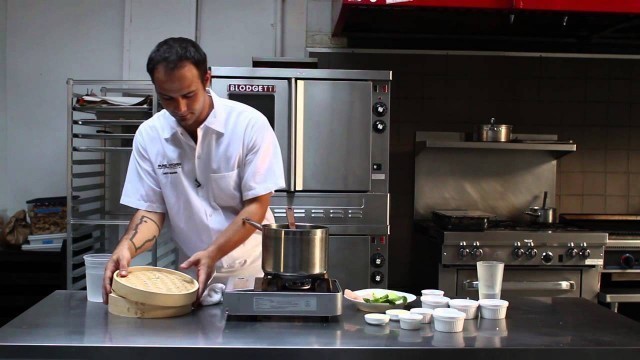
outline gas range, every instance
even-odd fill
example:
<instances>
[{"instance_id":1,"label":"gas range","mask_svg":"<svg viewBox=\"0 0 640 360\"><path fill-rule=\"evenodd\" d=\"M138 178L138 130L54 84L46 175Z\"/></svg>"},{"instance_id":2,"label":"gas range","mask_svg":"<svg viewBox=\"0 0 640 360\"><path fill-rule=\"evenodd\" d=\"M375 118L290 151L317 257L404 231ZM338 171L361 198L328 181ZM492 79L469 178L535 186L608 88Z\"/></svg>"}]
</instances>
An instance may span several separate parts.
<instances>
[{"instance_id":1,"label":"gas range","mask_svg":"<svg viewBox=\"0 0 640 360\"><path fill-rule=\"evenodd\" d=\"M604 247L608 242L608 233L588 231L566 226L537 226L506 224L502 223L483 231L454 231L436 230L435 233L442 246L442 264L473 264L478 261L485 260L503 261L505 265L530 266L585 266L602 265L604 257Z\"/></svg>"},{"instance_id":2,"label":"gas range","mask_svg":"<svg viewBox=\"0 0 640 360\"><path fill-rule=\"evenodd\" d=\"M342 290L337 280L326 277L297 278L283 278L276 275L266 275L258 278L236 277L230 278L227 284L223 302L226 306L228 315L253 316L291 316L314 317L330 317L342 315Z\"/></svg>"}]
</instances>

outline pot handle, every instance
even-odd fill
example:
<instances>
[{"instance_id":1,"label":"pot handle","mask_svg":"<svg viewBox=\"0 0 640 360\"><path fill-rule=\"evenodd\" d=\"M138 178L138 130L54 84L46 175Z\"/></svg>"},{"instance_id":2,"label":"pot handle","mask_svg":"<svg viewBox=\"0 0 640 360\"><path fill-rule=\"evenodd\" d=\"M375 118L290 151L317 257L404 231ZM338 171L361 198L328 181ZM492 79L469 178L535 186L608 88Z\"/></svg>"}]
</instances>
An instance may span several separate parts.
<instances>
[{"instance_id":1,"label":"pot handle","mask_svg":"<svg viewBox=\"0 0 640 360\"><path fill-rule=\"evenodd\" d=\"M261 231L263 231L263 229L262 225L250 219L245 217L244 219L243 217L243 221L249 224L255 228Z\"/></svg>"},{"instance_id":2,"label":"pot handle","mask_svg":"<svg viewBox=\"0 0 640 360\"><path fill-rule=\"evenodd\" d=\"M535 213L527 211L528 212L525 212L523 213L531 216L539 217L542 215L539 213Z\"/></svg>"}]
</instances>

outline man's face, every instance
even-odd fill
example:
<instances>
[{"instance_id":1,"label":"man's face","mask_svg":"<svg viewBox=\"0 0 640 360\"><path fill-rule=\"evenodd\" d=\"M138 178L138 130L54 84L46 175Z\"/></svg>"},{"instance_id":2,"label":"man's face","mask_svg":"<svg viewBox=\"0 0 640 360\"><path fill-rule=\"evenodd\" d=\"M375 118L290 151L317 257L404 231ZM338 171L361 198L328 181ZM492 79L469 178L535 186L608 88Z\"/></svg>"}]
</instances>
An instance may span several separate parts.
<instances>
[{"instance_id":1,"label":"man's face","mask_svg":"<svg viewBox=\"0 0 640 360\"><path fill-rule=\"evenodd\" d=\"M197 129L206 119L209 113L211 101L205 89L210 80L210 76L208 73L203 80L194 65L188 62L184 62L176 69L172 71L167 69L164 65L158 66L154 73L154 85L160 101L165 109L172 115L185 130L195 133Z\"/></svg>"}]
</instances>

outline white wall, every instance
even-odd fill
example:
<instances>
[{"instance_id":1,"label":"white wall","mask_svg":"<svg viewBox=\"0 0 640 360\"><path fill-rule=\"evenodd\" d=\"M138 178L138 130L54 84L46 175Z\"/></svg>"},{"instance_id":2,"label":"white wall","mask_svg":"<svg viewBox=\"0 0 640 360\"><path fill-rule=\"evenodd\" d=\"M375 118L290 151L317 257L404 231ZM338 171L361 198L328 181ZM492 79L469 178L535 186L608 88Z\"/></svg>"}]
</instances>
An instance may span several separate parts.
<instances>
[{"instance_id":1,"label":"white wall","mask_svg":"<svg viewBox=\"0 0 640 360\"><path fill-rule=\"evenodd\" d=\"M146 59L153 46L162 39L169 36L196 37L196 0L0 0L0 215L5 208L8 215L25 206L25 201L37 197L66 195L67 128L66 109L66 79L149 79L145 69ZM199 0L201 8L211 14L203 16L200 42L210 56L212 65L251 66L251 56L274 56L276 49L276 9L282 5L283 31L281 41L282 56L301 57L305 55L307 0Z\"/></svg>"},{"instance_id":2,"label":"white wall","mask_svg":"<svg viewBox=\"0 0 640 360\"><path fill-rule=\"evenodd\" d=\"M148 55L156 44L167 37L184 37L195 39L196 27L196 0L125 0L123 72L123 79L138 80L149 80L146 70L146 63Z\"/></svg>"},{"instance_id":3,"label":"white wall","mask_svg":"<svg viewBox=\"0 0 640 360\"><path fill-rule=\"evenodd\" d=\"M8 192L7 173L7 151L6 147L7 137L6 87L6 40L7 0L0 0L0 215L6 222L7 210L6 205L8 202L7 196Z\"/></svg>"},{"instance_id":4,"label":"white wall","mask_svg":"<svg viewBox=\"0 0 640 360\"><path fill-rule=\"evenodd\" d=\"M200 20L199 37L198 41L207 54L210 65L215 66L252 66L252 57L273 57L277 56L294 57L305 57L305 41L307 5L306 0L295 0L291 1L281 0L200 0Z\"/></svg>"},{"instance_id":5,"label":"white wall","mask_svg":"<svg viewBox=\"0 0 640 360\"><path fill-rule=\"evenodd\" d=\"M5 194L6 202L10 213L26 206L25 201L31 198L49 196L62 196L66 194L66 123L66 78L77 78L120 79L122 75L122 64L124 0L61 0L53 1L31 0L8 0L6 33L7 115L6 169L4 175L8 188Z\"/></svg>"}]
</instances>

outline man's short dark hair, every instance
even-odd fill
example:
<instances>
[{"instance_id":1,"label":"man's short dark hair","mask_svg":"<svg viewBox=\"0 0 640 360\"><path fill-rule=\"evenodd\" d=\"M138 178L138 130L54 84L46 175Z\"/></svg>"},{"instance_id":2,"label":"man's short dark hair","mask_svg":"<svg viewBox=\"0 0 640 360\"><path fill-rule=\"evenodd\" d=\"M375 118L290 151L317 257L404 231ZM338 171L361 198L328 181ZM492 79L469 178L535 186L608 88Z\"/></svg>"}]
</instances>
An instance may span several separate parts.
<instances>
[{"instance_id":1,"label":"man's short dark hair","mask_svg":"<svg viewBox=\"0 0 640 360\"><path fill-rule=\"evenodd\" d=\"M203 81L207 73L207 58L206 54L196 42L190 39L182 37L172 37L164 40L157 44L149 55L146 67L152 81L154 80L154 73L157 67L161 65L165 66L167 70L172 71L176 70L182 63L186 61L194 65L198 71Z\"/></svg>"}]
</instances>

